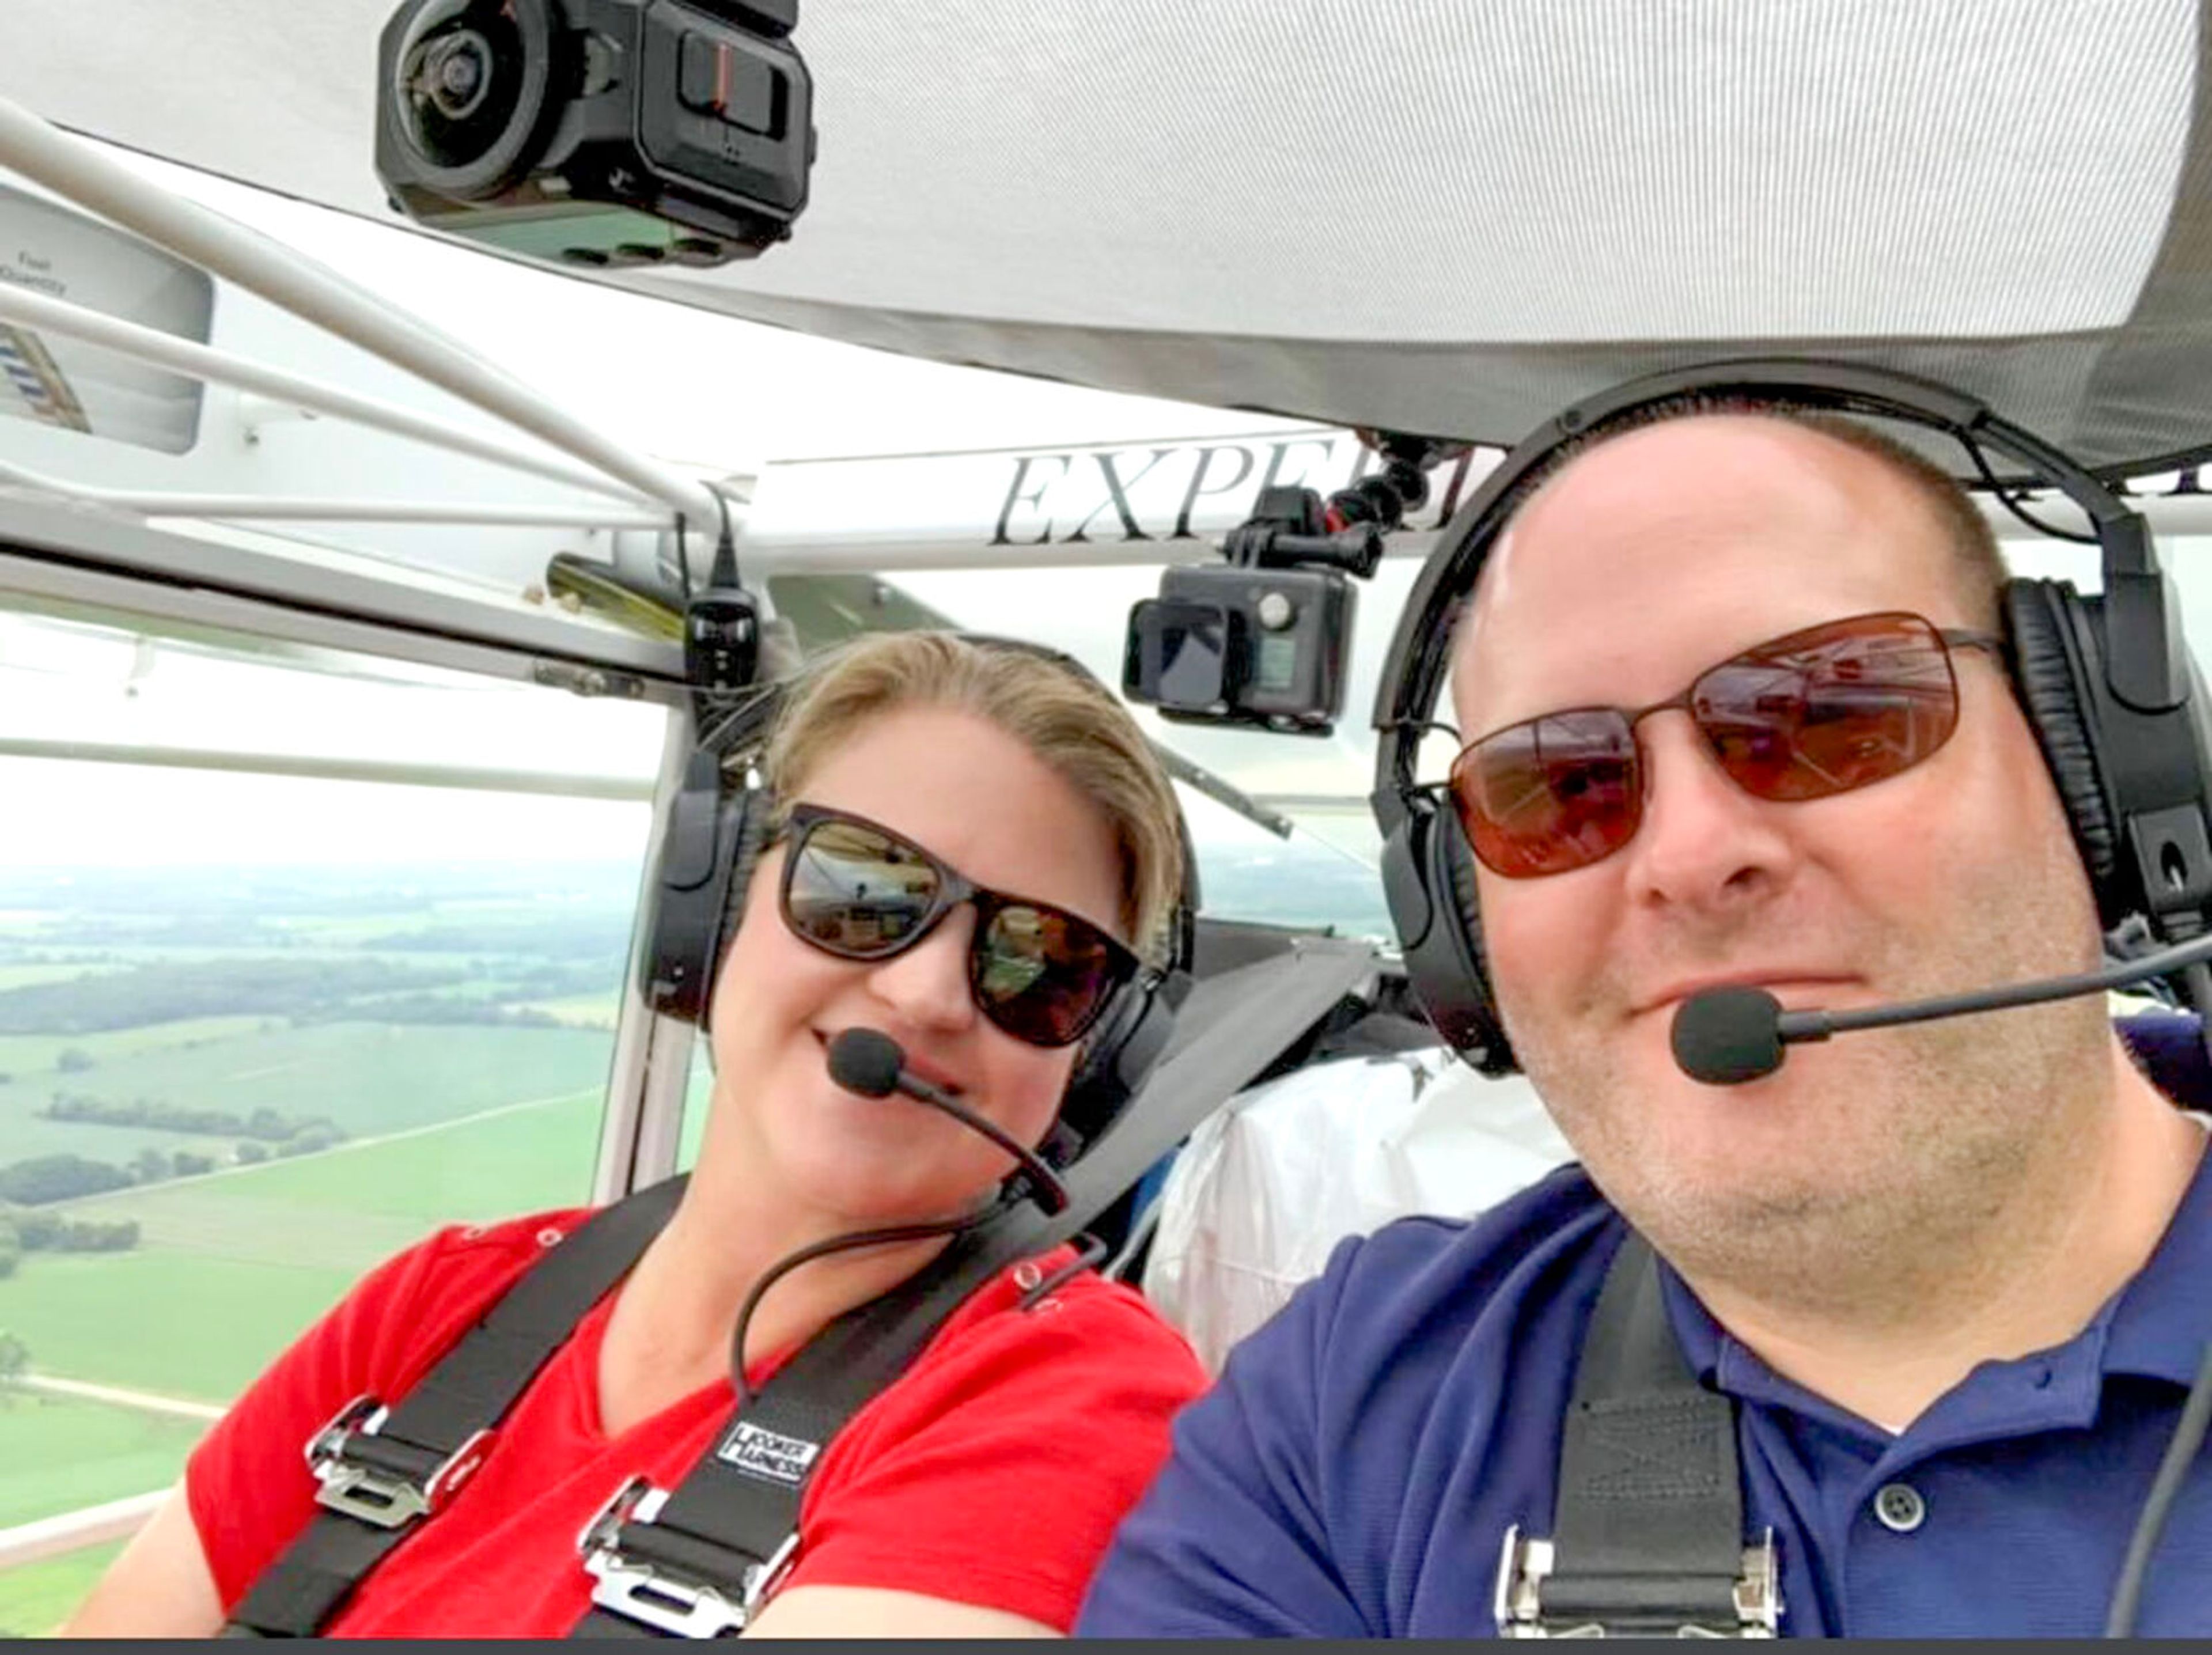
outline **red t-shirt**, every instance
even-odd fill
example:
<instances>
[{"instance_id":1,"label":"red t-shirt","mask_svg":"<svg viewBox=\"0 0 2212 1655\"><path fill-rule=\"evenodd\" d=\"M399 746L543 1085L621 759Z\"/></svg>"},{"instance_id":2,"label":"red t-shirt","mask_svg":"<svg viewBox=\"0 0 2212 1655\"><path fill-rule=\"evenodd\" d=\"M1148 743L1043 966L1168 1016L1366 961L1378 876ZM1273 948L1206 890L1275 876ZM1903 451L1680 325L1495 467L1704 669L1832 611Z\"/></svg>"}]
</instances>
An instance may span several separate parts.
<instances>
[{"instance_id":1,"label":"red t-shirt","mask_svg":"<svg viewBox=\"0 0 2212 1655\"><path fill-rule=\"evenodd\" d=\"M798 1561L785 1582L890 1588L987 1606L1067 1629L1115 1525L1166 1457L1170 1417L1206 1384L1190 1349L1133 1292L1085 1272L1026 1313L1010 1269L971 1295L900 1378L860 1411L825 1450L802 1500ZM598 1353L616 1295L607 1295L507 1414L491 1455L449 1506L374 1570L325 1632L356 1637L560 1637L586 1611L591 1582L575 1550L578 1533L633 1473L672 1488L708 1449L736 1403L726 1379L703 1388L610 1440L599 1427L596 1383ZM449 1229L380 1266L258 1379L191 1455L185 1476L191 1512L224 1605L233 1606L318 1509L301 1450L312 1433L356 1395L396 1402L550 1245L588 1214L568 1210L485 1228Z\"/></svg>"}]
</instances>

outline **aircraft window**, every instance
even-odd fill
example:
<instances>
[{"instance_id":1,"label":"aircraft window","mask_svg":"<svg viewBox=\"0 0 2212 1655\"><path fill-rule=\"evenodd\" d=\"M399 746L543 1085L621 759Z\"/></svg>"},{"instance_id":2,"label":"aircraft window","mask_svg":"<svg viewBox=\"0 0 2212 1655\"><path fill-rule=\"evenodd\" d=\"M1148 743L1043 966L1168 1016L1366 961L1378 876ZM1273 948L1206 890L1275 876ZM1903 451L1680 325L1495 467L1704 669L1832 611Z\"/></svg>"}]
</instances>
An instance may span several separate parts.
<instances>
[{"instance_id":1,"label":"aircraft window","mask_svg":"<svg viewBox=\"0 0 2212 1655\"><path fill-rule=\"evenodd\" d=\"M1132 708L1140 725L1161 741L1295 825L1285 840L1186 787L1179 788L1194 834L1206 913L1224 918L1329 928L1344 935L1390 936L1378 875L1380 843L1369 808L1374 749L1370 721L1379 668L1419 560L1393 559L1357 592L1354 639L1344 715L1329 738L1315 738L1166 721L1148 707ZM903 571L889 576L787 575L771 579L770 596L810 651L861 631L947 625L1020 638L1066 651L1118 691L1127 616L1133 603L1158 593L1163 563L1135 563L1099 567Z\"/></svg>"},{"instance_id":2,"label":"aircraft window","mask_svg":"<svg viewBox=\"0 0 2212 1655\"><path fill-rule=\"evenodd\" d=\"M349 658L143 636L117 626L0 612L0 1530L165 1488L221 1407L370 1266L435 1227L588 1201L665 726L659 709ZM0 1634L37 1635L58 1625L118 1549L112 1542L0 1572ZM535 793L449 783L526 771ZM349 764L362 774L442 776L447 786L340 779Z\"/></svg>"}]
</instances>

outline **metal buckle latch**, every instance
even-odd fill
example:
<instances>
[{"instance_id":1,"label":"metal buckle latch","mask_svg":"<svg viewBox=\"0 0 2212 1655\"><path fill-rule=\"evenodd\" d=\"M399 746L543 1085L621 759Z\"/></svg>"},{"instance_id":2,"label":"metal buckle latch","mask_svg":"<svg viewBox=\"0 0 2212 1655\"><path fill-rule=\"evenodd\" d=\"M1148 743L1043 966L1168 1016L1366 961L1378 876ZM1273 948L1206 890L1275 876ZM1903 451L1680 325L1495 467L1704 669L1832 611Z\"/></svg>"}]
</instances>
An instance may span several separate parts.
<instances>
[{"instance_id":1,"label":"metal buckle latch","mask_svg":"<svg viewBox=\"0 0 2212 1655\"><path fill-rule=\"evenodd\" d=\"M418 1482L386 1469L347 1457L356 1439L377 1436L391 1411L373 1396L362 1395L347 1404L307 1441L305 1457L318 1482L317 1503L382 1529L396 1529L444 1509L483 1463L496 1438L489 1429L475 1432Z\"/></svg>"},{"instance_id":2,"label":"metal buckle latch","mask_svg":"<svg viewBox=\"0 0 2212 1655\"><path fill-rule=\"evenodd\" d=\"M752 1562L743 1570L734 1598L721 1585L673 1573L664 1565L630 1557L622 1549L622 1532L627 1525L650 1526L656 1522L670 1495L641 1476L634 1476L620 1488L579 1535L578 1548L586 1570L593 1576L592 1604L665 1633L691 1638L709 1638L742 1632L791 1567L799 1548L799 1534L790 1534L768 1560Z\"/></svg>"},{"instance_id":3,"label":"metal buckle latch","mask_svg":"<svg viewBox=\"0 0 2212 1655\"><path fill-rule=\"evenodd\" d=\"M1555 1567L1555 1548L1552 1541L1523 1536L1516 1524L1505 1534L1494 1597L1494 1613L1500 1636L1526 1638L1610 1636L1607 1626L1598 1621L1565 1622L1547 1619L1541 1603L1541 1585ZM1737 1624L1732 1631L1687 1622L1678 1624L1672 1635L1686 1638L1772 1638L1778 1636L1782 1609L1778 1555L1771 1527L1758 1544L1743 1549L1742 1568L1732 1591Z\"/></svg>"}]
</instances>

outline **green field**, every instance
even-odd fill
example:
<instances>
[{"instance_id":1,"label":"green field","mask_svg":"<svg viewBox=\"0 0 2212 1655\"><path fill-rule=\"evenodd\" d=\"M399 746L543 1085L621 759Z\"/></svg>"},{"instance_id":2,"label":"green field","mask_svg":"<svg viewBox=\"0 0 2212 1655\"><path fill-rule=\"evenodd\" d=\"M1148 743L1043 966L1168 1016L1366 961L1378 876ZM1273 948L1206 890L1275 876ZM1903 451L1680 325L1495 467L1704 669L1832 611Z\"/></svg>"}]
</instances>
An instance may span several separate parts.
<instances>
[{"instance_id":1,"label":"green field","mask_svg":"<svg viewBox=\"0 0 2212 1655\"><path fill-rule=\"evenodd\" d=\"M149 1050L253 1032L264 1019L250 1016L228 1016L190 1019L95 1033L52 1035L0 1035L0 1073L11 1074L16 1084L52 1082L52 1077L42 1072L52 1071L61 1051L75 1048L94 1057L96 1063Z\"/></svg>"},{"instance_id":2,"label":"green field","mask_svg":"<svg viewBox=\"0 0 2212 1655\"><path fill-rule=\"evenodd\" d=\"M118 1062L93 1086L90 1074L79 1077L82 1089L120 1097L158 1096L174 1102L249 1112L258 1107L327 1117L356 1137L379 1135L468 1115L503 1104L604 1085L611 1050L606 1036L589 1031L456 1025L409 1026L366 1023L336 1023L285 1029L197 1048L148 1054Z\"/></svg>"},{"instance_id":3,"label":"green field","mask_svg":"<svg viewBox=\"0 0 2212 1655\"><path fill-rule=\"evenodd\" d=\"M603 1086L611 1051L610 1035L598 1030L337 1023L259 1031L258 1021L204 1019L233 1025L228 1036L192 1044L124 1045L118 1034L69 1041L93 1056L95 1067L76 1074L22 1074L0 1088L0 1161L66 1152L122 1165L144 1147L230 1154L231 1139L40 1117L57 1089L123 1100L147 1097L180 1105L217 1108L245 1115L264 1105L291 1117L328 1117L353 1137L380 1136L478 1113L486 1109Z\"/></svg>"},{"instance_id":4,"label":"green field","mask_svg":"<svg viewBox=\"0 0 2212 1655\"><path fill-rule=\"evenodd\" d=\"M228 1402L305 1326L344 1293L358 1271L251 1263L143 1248L131 1253L78 1256L30 1255L13 1277L0 1283L0 1323L28 1345L35 1371L217 1403Z\"/></svg>"},{"instance_id":5,"label":"green field","mask_svg":"<svg viewBox=\"0 0 2212 1655\"><path fill-rule=\"evenodd\" d=\"M598 1087L400 1137L69 1204L70 1216L137 1219L143 1232L139 1250L118 1255L27 1255L14 1277L0 1282L0 1324L27 1342L36 1371L213 1402L226 1402L369 1267L441 1226L582 1203L588 1197L602 1100Z\"/></svg>"},{"instance_id":6,"label":"green field","mask_svg":"<svg viewBox=\"0 0 2212 1655\"><path fill-rule=\"evenodd\" d=\"M266 1263L296 1262L331 1250L317 1245L313 1231L364 1220L395 1221L401 1226L358 1245L349 1241L332 1255L334 1262L364 1268L432 1225L493 1218L584 1201L588 1195L604 1094L597 1086L546 1099L530 1100L390 1139L343 1144L325 1153L66 1203L62 1209L74 1218L139 1220L146 1244Z\"/></svg>"},{"instance_id":7,"label":"green field","mask_svg":"<svg viewBox=\"0 0 2212 1655\"><path fill-rule=\"evenodd\" d=\"M204 1422L71 1397L0 1390L0 1528L165 1488L177 1481L187 1452L208 1427Z\"/></svg>"},{"instance_id":8,"label":"green field","mask_svg":"<svg viewBox=\"0 0 2212 1655\"><path fill-rule=\"evenodd\" d=\"M208 1427L201 1422L74 1398L0 1391L0 1528L166 1488L179 1478L186 1455ZM0 1638L38 1636L56 1630L123 1547L118 1541L0 1573Z\"/></svg>"},{"instance_id":9,"label":"green field","mask_svg":"<svg viewBox=\"0 0 2212 1655\"><path fill-rule=\"evenodd\" d=\"M228 1401L374 1264L441 1226L582 1203L594 1168L636 869L628 864L568 871L428 864L402 869L92 870L66 878L0 869L15 902L0 902L0 995L19 995L11 1025L46 1031L0 1036L0 1164L66 1153L125 1166L146 1149L215 1156L222 1168L58 1206L70 1218L138 1222L139 1245L115 1254L30 1252L0 1285L0 1327L28 1347L33 1372L217 1404ZM168 1485L205 1426L191 1419L22 1390L0 1401L0 1527ZM232 1165L240 1137L42 1118L57 1091L107 1101L331 1120L349 1141L314 1154ZM0 1635L52 1631L120 1548L108 1544L0 1575ZM541 1007L563 1027L374 1020L437 1015L425 995L460 1006ZM301 964L302 992L265 989L270 961ZM315 983L356 983L360 993L320 999ZM183 1008L234 1013L145 1024ZM305 969L330 962L391 970L330 973Z\"/></svg>"},{"instance_id":10,"label":"green field","mask_svg":"<svg viewBox=\"0 0 2212 1655\"><path fill-rule=\"evenodd\" d=\"M124 1542L118 1542L76 1552L0 1574L0 1638L46 1636L58 1630L120 1551Z\"/></svg>"}]
</instances>

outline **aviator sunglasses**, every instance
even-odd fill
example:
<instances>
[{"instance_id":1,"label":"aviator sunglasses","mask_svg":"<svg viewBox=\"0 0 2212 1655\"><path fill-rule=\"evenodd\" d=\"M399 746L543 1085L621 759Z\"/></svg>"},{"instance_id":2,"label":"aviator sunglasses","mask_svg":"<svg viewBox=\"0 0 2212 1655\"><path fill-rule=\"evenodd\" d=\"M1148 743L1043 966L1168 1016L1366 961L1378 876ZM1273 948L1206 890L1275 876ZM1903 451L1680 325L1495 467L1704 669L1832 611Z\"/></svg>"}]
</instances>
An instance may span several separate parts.
<instances>
[{"instance_id":1,"label":"aviator sunglasses","mask_svg":"<svg viewBox=\"0 0 2212 1655\"><path fill-rule=\"evenodd\" d=\"M1636 710L1600 707L1562 710L1504 727L1468 744L1451 764L1448 788L1474 853L1498 875L1519 879L1560 873L1595 863L1626 845L1639 828L1646 787L1635 728L1654 712L1678 709L1688 714L1728 778L1752 796L1779 803L1815 800L1870 785L1910 770L1942 747L1957 725L1958 696L1951 650L1978 648L2002 656L2002 639L1981 632L1942 628L1910 612L1880 612L1832 621L1759 644L1705 671L1679 696Z\"/></svg>"},{"instance_id":2,"label":"aviator sunglasses","mask_svg":"<svg viewBox=\"0 0 2212 1655\"><path fill-rule=\"evenodd\" d=\"M1057 907L979 886L919 846L870 820L820 806L799 803L787 812L780 904L784 922L795 936L836 958L869 963L890 958L921 941L957 905L972 902L977 912L966 961L970 989L978 1010L996 1026L1025 1044L1048 1048L1070 1044L1091 1027L1116 991L1135 976L1139 962L1133 952L1089 921Z\"/></svg>"}]
</instances>

